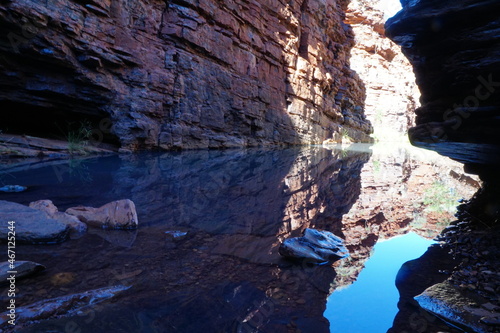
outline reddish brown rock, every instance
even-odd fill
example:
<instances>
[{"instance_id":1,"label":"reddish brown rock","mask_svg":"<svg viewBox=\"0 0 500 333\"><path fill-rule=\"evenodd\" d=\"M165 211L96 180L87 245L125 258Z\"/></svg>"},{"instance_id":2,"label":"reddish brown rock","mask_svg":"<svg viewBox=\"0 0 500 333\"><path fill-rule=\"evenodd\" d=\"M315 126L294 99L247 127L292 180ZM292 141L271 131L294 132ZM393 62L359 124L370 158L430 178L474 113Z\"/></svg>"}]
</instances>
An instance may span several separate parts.
<instances>
[{"instance_id":1,"label":"reddish brown rock","mask_svg":"<svg viewBox=\"0 0 500 333\"><path fill-rule=\"evenodd\" d=\"M114 229L135 229L138 225L138 220L134 202L128 199L124 199L108 203L98 208L80 206L67 209L66 213L77 217L81 221L91 226Z\"/></svg>"},{"instance_id":2,"label":"reddish brown rock","mask_svg":"<svg viewBox=\"0 0 500 333\"><path fill-rule=\"evenodd\" d=\"M378 141L406 141L406 134L409 128L414 125L415 116L414 111L419 105L420 93L416 84L411 64L402 53L400 47L385 36L384 24L387 17L397 11L397 7L388 8L390 2L378 0L370 1L352 0L347 8L346 22L352 26L356 42L351 52L351 68L356 71L366 86L365 114L372 123L374 127L373 137Z\"/></svg>"},{"instance_id":3,"label":"reddish brown rock","mask_svg":"<svg viewBox=\"0 0 500 333\"><path fill-rule=\"evenodd\" d=\"M82 222L76 217L63 212L59 212L57 207L53 203L51 200L38 200L40 201L31 202L29 205L30 208L33 208L46 213L48 217L63 223L69 226L70 230L70 234L72 238L76 237L86 232L87 228L86 224Z\"/></svg>"},{"instance_id":4,"label":"reddish brown rock","mask_svg":"<svg viewBox=\"0 0 500 333\"><path fill-rule=\"evenodd\" d=\"M285 3L267 0L255 2L229 1L188 1L130 0L78 2L63 0L35 3L26 0L4 3L0 10L0 33L9 40L0 46L0 107L10 115L0 130L31 135L67 136L68 128L86 119L93 125L93 142L119 142L124 150L158 147L164 149L182 148L233 147L273 144L318 143L345 129L355 141L366 140L372 129L363 112L364 87L358 75L349 68L349 55L354 42L351 28L343 22L347 1L314 0Z\"/></svg>"}]
</instances>

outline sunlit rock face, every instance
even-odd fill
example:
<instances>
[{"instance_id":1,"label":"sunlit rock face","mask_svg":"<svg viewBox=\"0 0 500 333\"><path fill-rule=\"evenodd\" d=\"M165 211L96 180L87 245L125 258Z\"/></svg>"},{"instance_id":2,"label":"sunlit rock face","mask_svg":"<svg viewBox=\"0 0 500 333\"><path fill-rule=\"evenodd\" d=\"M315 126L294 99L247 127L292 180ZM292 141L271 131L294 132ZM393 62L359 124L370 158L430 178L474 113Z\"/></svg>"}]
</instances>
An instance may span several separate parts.
<instances>
[{"instance_id":1,"label":"sunlit rock face","mask_svg":"<svg viewBox=\"0 0 500 333\"><path fill-rule=\"evenodd\" d=\"M364 87L357 74L349 68L349 57L354 41L351 27L343 22L347 0L308 0L285 3L277 1L170 1L152 0L84 1L57 0L46 2L20 1L4 1L0 13L0 34L5 37L0 47L0 106L8 116L0 129L17 133L64 137L67 133L67 122L89 121L94 131L95 139L119 143L125 149L157 148L168 149L181 148L234 147L273 144L319 143L345 130L356 141L367 140L372 129L363 112Z\"/></svg>"},{"instance_id":2,"label":"sunlit rock face","mask_svg":"<svg viewBox=\"0 0 500 333\"><path fill-rule=\"evenodd\" d=\"M500 2L491 0L478 2L472 0L450 1L437 1L423 0L405 2L405 8L386 23L386 35L400 45L413 66L422 96L421 100L422 106L416 110L416 126L410 131L410 138L414 144L436 150L440 153L468 164L499 164L500 160L498 152L500 144L499 124L498 120L500 101L500 64L498 60L500 46L498 42L500 27L498 16Z\"/></svg>"},{"instance_id":3,"label":"sunlit rock face","mask_svg":"<svg viewBox=\"0 0 500 333\"><path fill-rule=\"evenodd\" d=\"M414 111L419 105L420 92L415 82L415 77L410 63L402 53L400 47L385 36L384 23L388 16L394 14L400 6L398 0L391 1L383 0L370 1L354 0L349 3L346 16L346 23L351 24L355 37L355 45L351 52L351 68L357 72L366 87L365 114L374 126L374 135L375 140L394 141L400 141L414 123L415 116Z\"/></svg>"}]
</instances>

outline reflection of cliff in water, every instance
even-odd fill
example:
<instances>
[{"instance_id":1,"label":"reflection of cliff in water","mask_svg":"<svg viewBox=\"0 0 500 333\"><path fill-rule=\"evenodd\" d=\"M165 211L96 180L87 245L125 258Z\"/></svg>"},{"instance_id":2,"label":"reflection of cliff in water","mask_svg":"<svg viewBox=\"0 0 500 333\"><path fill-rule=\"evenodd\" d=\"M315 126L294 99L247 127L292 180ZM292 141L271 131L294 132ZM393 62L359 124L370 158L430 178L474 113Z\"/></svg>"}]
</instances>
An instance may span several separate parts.
<instances>
[{"instance_id":1,"label":"reflection of cliff in water","mask_svg":"<svg viewBox=\"0 0 500 333\"><path fill-rule=\"evenodd\" d=\"M373 247L378 240L386 239L412 231L426 238L433 238L453 220L458 198L469 198L479 186L477 178L471 178L463 173L461 164L441 157L434 153L407 146L391 148L381 145L371 146L373 154L369 162L365 164L361 172L361 194L348 214L344 215L342 221L342 234L351 253L350 257L337 263L336 269L337 273L333 289L351 284L356 278L364 266L364 262L369 258Z\"/></svg>"},{"instance_id":2,"label":"reflection of cliff in water","mask_svg":"<svg viewBox=\"0 0 500 333\"><path fill-rule=\"evenodd\" d=\"M88 316L73 316L70 320L86 330L120 329L130 332L171 332L250 331L256 327L269 331L282 332L292 329L328 331L328 321L323 318L326 300L335 272L331 267L300 267L281 260L275 249L283 238L300 233L307 227L320 227L339 231L341 218L351 208L360 192L360 170L369 157L369 153L326 150L317 146L303 149L189 152L102 158L85 162L88 177L82 180L65 172L60 183L50 167L36 169L37 173L53 179L51 184L32 176L32 171L11 173L18 183L30 183L32 190L23 196L13 195L10 200L26 203L32 200L48 198L61 208L77 204L94 205L121 198L130 198L136 203L141 227L132 238L128 231L90 232L82 238L48 248L25 246L19 249L24 259L34 258L49 267L48 274L26 280L20 285L26 294L23 302L27 304L43 299L56 297L119 283L134 286L112 302L96 307L91 321ZM39 329L63 329L69 318L45 320L25 332ZM55 284L53 276L60 272L73 272L75 278L62 288ZM188 233L183 239L173 239L164 231L181 230ZM66 196L71 188L80 190L75 198Z\"/></svg>"},{"instance_id":3,"label":"reflection of cliff in water","mask_svg":"<svg viewBox=\"0 0 500 333\"><path fill-rule=\"evenodd\" d=\"M51 247L24 246L19 249L22 259L35 259L50 268L47 274L21 282L25 305L39 300L116 284L124 284L133 286L114 301L94 308L93 316L74 316L70 319L85 331L122 330L129 332L236 332L252 332L255 327L265 332L329 332L329 323L323 316L327 298L333 288L351 283L356 279L376 240L405 232L414 226L419 230L440 228L419 203L433 184L432 176L442 175L446 186L460 187L462 183L447 175L449 167L422 163L402 151L384 156L377 154L367 163L370 153L365 150L329 150L317 147L280 150L200 151L101 158L84 162L86 178L67 172L56 178L53 167L40 167L35 171L9 173L21 185L32 185L32 191L5 199L24 203L44 198L52 199L57 206L66 207L77 204L99 205L112 200L130 198L136 203L141 227L134 233L111 231L90 232L82 238ZM329 230L345 238L351 257L333 266L295 266L281 260L277 252L278 243L286 237L299 235L307 227ZM75 272L75 279L62 288L54 283L53 275L60 272ZM36 324L37 329L64 329L68 317ZM184 238L174 240L164 232L174 230L188 232ZM415 226L415 218L423 214L427 221ZM69 196L77 187L78 195Z\"/></svg>"}]
</instances>

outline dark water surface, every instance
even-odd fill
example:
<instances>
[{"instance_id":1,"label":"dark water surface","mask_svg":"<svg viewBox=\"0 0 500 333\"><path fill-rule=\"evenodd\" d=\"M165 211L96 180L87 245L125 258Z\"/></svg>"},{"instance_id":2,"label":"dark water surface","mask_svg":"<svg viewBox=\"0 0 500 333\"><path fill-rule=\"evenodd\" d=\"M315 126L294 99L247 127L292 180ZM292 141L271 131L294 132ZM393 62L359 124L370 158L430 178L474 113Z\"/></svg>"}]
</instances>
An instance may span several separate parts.
<instances>
[{"instance_id":1,"label":"dark water surface","mask_svg":"<svg viewBox=\"0 0 500 333\"><path fill-rule=\"evenodd\" d=\"M32 164L4 166L0 174L0 183L30 186L28 192L13 194L0 194L0 199L27 204L31 201L50 198L61 210L77 205L98 206L114 200L129 198L136 203L140 228L135 231L108 231L91 229L81 238L50 246L18 246L17 260L32 260L47 266L45 273L18 282L18 306L110 286L129 287L111 299L81 307L70 307L65 314L16 328L20 332L383 332L391 328L395 316L394 332L404 332L416 309L398 311L398 295L396 289L380 289L394 285L398 269L404 261L416 258L424 253L431 239L451 220L456 199L462 196L469 197L475 188L459 177L460 167L434 156L428 158L400 147L382 150L358 145L344 150L311 147L276 150L260 149L140 154ZM351 256L332 265L309 267L290 263L281 259L277 252L280 242L287 237L299 236L306 227L328 230L345 239ZM375 313L359 307L360 302L377 308ZM411 254L401 259L398 254L410 250ZM2 302L7 301L6 290L2 290ZM444 327L437 322L435 332ZM367 329L366 322L372 322L372 329ZM361 320L353 323L352 316Z\"/></svg>"}]
</instances>

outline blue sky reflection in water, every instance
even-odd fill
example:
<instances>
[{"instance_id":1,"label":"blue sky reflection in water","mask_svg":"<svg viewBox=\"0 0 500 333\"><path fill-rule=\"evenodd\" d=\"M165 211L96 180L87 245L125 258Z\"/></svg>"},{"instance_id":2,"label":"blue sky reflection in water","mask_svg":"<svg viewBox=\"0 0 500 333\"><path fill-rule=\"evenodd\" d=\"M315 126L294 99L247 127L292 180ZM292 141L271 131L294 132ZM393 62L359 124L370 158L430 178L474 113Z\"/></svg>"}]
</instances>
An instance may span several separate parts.
<instances>
[{"instance_id":1,"label":"blue sky reflection in water","mask_svg":"<svg viewBox=\"0 0 500 333\"><path fill-rule=\"evenodd\" d=\"M399 294L395 284L395 278L400 267L407 261L420 257L433 242L414 233L409 233L401 236L394 237L388 240L380 241L375 245L373 253L355 282L347 287L336 291L328 298L326 311L324 315L330 322L331 333L385 333L391 327L398 310L397 305L399 298Z\"/></svg>"}]
</instances>

